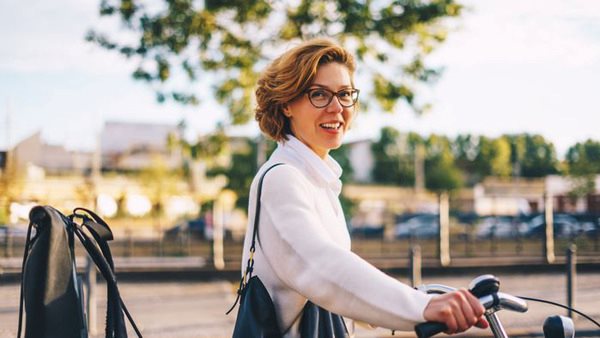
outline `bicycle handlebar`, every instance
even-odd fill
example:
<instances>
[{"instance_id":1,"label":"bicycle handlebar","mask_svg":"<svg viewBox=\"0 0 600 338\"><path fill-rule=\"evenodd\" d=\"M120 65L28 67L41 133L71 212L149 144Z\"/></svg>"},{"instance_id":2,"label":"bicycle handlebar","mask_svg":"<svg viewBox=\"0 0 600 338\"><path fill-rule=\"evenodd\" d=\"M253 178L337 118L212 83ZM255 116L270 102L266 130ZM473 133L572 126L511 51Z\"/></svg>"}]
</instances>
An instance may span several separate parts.
<instances>
[{"instance_id":1,"label":"bicycle handlebar","mask_svg":"<svg viewBox=\"0 0 600 338\"><path fill-rule=\"evenodd\" d=\"M491 314L499 310L504 309L517 312L526 312L528 309L527 303L523 299L501 292L497 292L480 297L479 300L486 310L486 314ZM439 333L447 330L446 324L435 322L426 322L415 325L415 332L419 338L427 338ZM425 285L418 288L420 290L429 293L435 293L437 294L455 291L456 289L451 287L439 284L432 284L430 285Z\"/></svg>"}]
</instances>

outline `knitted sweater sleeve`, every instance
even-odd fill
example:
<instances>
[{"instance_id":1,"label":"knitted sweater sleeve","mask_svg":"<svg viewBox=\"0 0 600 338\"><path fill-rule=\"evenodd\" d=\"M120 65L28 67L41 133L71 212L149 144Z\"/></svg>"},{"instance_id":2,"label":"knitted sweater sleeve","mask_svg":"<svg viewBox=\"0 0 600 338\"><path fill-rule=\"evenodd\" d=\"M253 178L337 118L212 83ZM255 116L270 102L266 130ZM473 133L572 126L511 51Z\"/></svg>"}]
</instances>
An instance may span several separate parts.
<instances>
[{"instance_id":1,"label":"knitted sweater sleeve","mask_svg":"<svg viewBox=\"0 0 600 338\"><path fill-rule=\"evenodd\" d=\"M260 244L267 260L274 270L278 278L290 288L303 295L313 302L332 312L377 326L398 330L412 330L416 323L424 321L423 312L431 297L418 291L388 276L355 254L338 245L326 234L311 197L312 192L307 179L301 172L291 166L281 166L267 175L263 185L261 222L259 229Z\"/></svg>"}]
</instances>

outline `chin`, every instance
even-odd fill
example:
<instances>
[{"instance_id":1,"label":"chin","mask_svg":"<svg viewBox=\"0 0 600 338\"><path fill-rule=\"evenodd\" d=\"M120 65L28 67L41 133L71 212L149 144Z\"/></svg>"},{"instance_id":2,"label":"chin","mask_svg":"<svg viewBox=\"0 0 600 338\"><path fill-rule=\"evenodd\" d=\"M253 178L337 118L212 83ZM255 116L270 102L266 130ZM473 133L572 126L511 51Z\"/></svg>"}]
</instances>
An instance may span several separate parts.
<instances>
[{"instance_id":1,"label":"chin","mask_svg":"<svg viewBox=\"0 0 600 338\"><path fill-rule=\"evenodd\" d=\"M326 146L327 149L332 150L338 149L342 144L342 140L338 140L340 141L333 142L329 142Z\"/></svg>"}]
</instances>

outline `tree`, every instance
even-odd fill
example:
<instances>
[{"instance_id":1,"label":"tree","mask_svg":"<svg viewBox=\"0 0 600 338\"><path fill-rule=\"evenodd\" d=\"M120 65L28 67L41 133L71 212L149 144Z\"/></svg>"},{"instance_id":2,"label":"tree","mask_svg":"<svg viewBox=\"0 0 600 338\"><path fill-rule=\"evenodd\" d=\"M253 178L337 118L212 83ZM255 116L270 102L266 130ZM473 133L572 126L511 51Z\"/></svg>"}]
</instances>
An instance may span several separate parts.
<instances>
[{"instance_id":1,"label":"tree","mask_svg":"<svg viewBox=\"0 0 600 338\"><path fill-rule=\"evenodd\" d=\"M448 138L444 136L431 135L426 142L427 150L427 154L425 164L425 185L428 190L439 192L456 190L463 186L463 175L461 171L456 165L451 149L451 144Z\"/></svg>"},{"instance_id":2,"label":"tree","mask_svg":"<svg viewBox=\"0 0 600 338\"><path fill-rule=\"evenodd\" d=\"M149 197L152 204L152 212L156 219L160 221L160 217L164 214L164 206L166 199L170 196L180 193L178 183L181 177L181 171L169 169L167 163L162 157L157 155L152 158L151 164L140 172L139 179Z\"/></svg>"},{"instance_id":3,"label":"tree","mask_svg":"<svg viewBox=\"0 0 600 338\"><path fill-rule=\"evenodd\" d=\"M507 177L511 176L534 177L544 177L548 175L558 173L558 162L554 146L551 142L546 141L544 137L540 135L523 134L503 135L497 138L491 138L483 136L459 135L452 144L453 152L456 157L458 167L469 175L468 185L476 184L487 176Z\"/></svg>"},{"instance_id":4,"label":"tree","mask_svg":"<svg viewBox=\"0 0 600 338\"><path fill-rule=\"evenodd\" d=\"M217 165L217 163L227 151L228 145L228 140L223 127L219 124L213 132L199 137L195 141L190 142L183 137L188 124L183 120L178 125L178 133L168 134L167 143L169 150L173 152L177 151L181 153L183 161L182 166L183 174L187 179L190 190L200 202L200 193L199 189L205 176L207 169Z\"/></svg>"},{"instance_id":5,"label":"tree","mask_svg":"<svg viewBox=\"0 0 600 338\"><path fill-rule=\"evenodd\" d=\"M396 145L399 134L397 130L391 127L385 127L381 129L379 140L371 145L371 149L374 159L374 165L372 173L373 179L375 182L382 183L389 183L400 184L401 180L399 170L399 152Z\"/></svg>"},{"instance_id":6,"label":"tree","mask_svg":"<svg viewBox=\"0 0 600 338\"><path fill-rule=\"evenodd\" d=\"M540 135L522 134L516 135L505 135L511 146L511 158L515 164L518 164L519 173L516 174L523 177L545 177L545 176L558 173L558 161L555 149L553 144Z\"/></svg>"},{"instance_id":7,"label":"tree","mask_svg":"<svg viewBox=\"0 0 600 338\"><path fill-rule=\"evenodd\" d=\"M338 163L341 167L343 171L340 180L344 183L350 182L354 172L350 159L350 149L347 145L343 144L339 148L334 150L329 153ZM347 198L342 194L340 194L339 199L346 219L350 220L355 210L356 206L355 202Z\"/></svg>"},{"instance_id":8,"label":"tree","mask_svg":"<svg viewBox=\"0 0 600 338\"><path fill-rule=\"evenodd\" d=\"M589 139L582 143L577 143L568 149L565 159L567 166L567 172L574 182L573 190L571 191L572 195L579 197L584 196L595 191L595 179L596 175L600 174L600 142Z\"/></svg>"},{"instance_id":9,"label":"tree","mask_svg":"<svg viewBox=\"0 0 600 338\"><path fill-rule=\"evenodd\" d=\"M23 176L19 171L14 160L11 156L7 156L5 167L4 169L0 169L0 224L4 224L9 223L10 206L11 202L17 200L23 187Z\"/></svg>"},{"instance_id":10,"label":"tree","mask_svg":"<svg viewBox=\"0 0 600 338\"><path fill-rule=\"evenodd\" d=\"M342 144L339 148L333 150L329 153L331 157L335 159L338 163L342 169L341 181L345 183L351 181L353 176L354 172L350 159L350 148L346 144Z\"/></svg>"},{"instance_id":11,"label":"tree","mask_svg":"<svg viewBox=\"0 0 600 338\"><path fill-rule=\"evenodd\" d=\"M235 206L241 209L247 209L248 205L250 188L252 181L258 170L257 156L258 148L258 141L250 138L239 138L234 141L231 138L227 140L230 143L235 142L236 146L230 145L231 152L230 156L230 160L226 166L217 166L208 172L208 176L223 175L227 177L227 185L223 188L231 190L236 194L237 198ZM271 141L267 143L267 157L273 152L277 144Z\"/></svg>"},{"instance_id":12,"label":"tree","mask_svg":"<svg viewBox=\"0 0 600 338\"><path fill-rule=\"evenodd\" d=\"M414 186L415 180L415 172L414 159L417 144L425 144L421 136L413 132L403 134L391 127L382 128L379 140L372 145L371 149L374 159L373 176L373 180L378 183L389 183L402 186Z\"/></svg>"},{"instance_id":13,"label":"tree","mask_svg":"<svg viewBox=\"0 0 600 338\"><path fill-rule=\"evenodd\" d=\"M474 170L477 175L482 178L487 176L510 177L512 170L510 159L511 152L510 144L507 138L503 137L493 139L483 136L479 137L478 149L478 153L474 160Z\"/></svg>"},{"instance_id":14,"label":"tree","mask_svg":"<svg viewBox=\"0 0 600 338\"><path fill-rule=\"evenodd\" d=\"M371 146L374 159L373 178L375 182L393 184L403 186L414 186L415 180L415 156L417 145L424 145L426 150L425 161L425 185L427 189L434 191L450 191L460 188L463 184L463 174L456 164L452 151L452 144L446 136L431 135L426 141L418 134L411 132L406 134L402 134L392 127L384 127L381 131L380 139Z\"/></svg>"},{"instance_id":15,"label":"tree","mask_svg":"<svg viewBox=\"0 0 600 338\"><path fill-rule=\"evenodd\" d=\"M479 136L470 135L469 133L465 135L458 135L452 144L452 151L454 155L456 163L459 168L465 172L470 174L475 171L474 166L474 161L478 155L479 149L478 147L479 143ZM477 181L468 183L472 184L477 183Z\"/></svg>"},{"instance_id":16,"label":"tree","mask_svg":"<svg viewBox=\"0 0 600 338\"><path fill-rule=\"evenodd\" d=\"M167 0L150 3L131 0L101 0L100 16L118 18L129 33L111 37L97 30L90 30L85 38L106 49L115 51L128 58L134 58L140 63L132 76L155 87L158 101L169 99L188 104L197 104L200 98L189 90L189 81L200 80L214 84L213 93L204 93L200 96L214 96L220 104L227 106L233 123L244 123L251 117L253 91L259 72L281 49L302 39L317 36L332 36L339 40L356 55L364 75L372 83L363 85L363 98L374 97L382 110L393 111L398 101L404 101L417 112L425 110L428 104L420 102L416 94L419 85L433 81L439 76L440 70L425 66L425 57L446 38L449 19L460 16L463 7L452 0L385 0L381 1L337 0L316 1L300 0L295 2L258 0L217 1Z\"/></svg>"}]
</instances>

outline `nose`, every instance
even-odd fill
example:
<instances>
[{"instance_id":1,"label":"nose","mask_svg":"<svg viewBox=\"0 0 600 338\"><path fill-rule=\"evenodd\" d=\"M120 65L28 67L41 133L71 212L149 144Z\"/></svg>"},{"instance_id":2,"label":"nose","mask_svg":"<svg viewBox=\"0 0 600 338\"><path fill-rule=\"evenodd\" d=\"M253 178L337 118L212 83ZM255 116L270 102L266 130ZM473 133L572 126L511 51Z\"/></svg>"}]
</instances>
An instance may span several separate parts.
<instances>
[{"instance_id":1,"label":"nose","mask_svg":"<svg viewBox=\"0 0 600 338\"><path fill-rule=\"evenodd\" d=\"M334 96L330 103L326 108L328 112L333 112L338 113L342 112L344 108L341 104L337 95L334 95Z\"/></svg>"}]
</instances>

